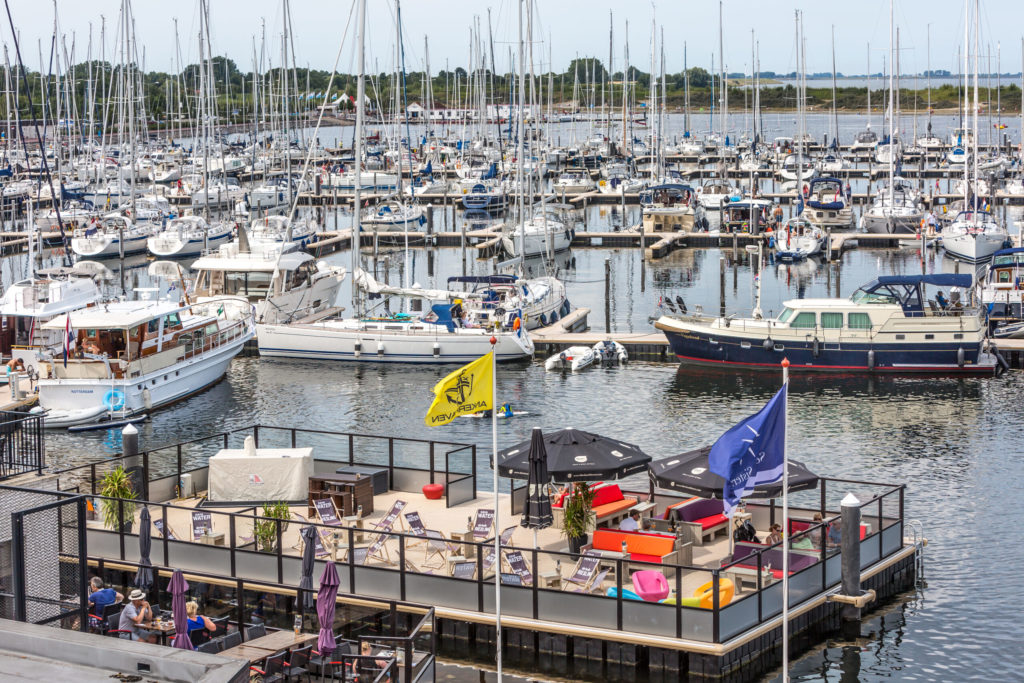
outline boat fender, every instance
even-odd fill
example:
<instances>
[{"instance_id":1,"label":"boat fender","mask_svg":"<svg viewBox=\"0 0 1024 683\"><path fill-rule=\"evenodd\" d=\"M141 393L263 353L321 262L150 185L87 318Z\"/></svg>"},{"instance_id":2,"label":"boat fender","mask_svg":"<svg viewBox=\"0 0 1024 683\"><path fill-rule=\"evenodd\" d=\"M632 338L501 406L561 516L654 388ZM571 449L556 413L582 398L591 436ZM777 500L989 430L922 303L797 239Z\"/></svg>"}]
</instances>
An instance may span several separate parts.
<instances>
[{"instance_id":1,"label":"boat fender","mask_svg":"<svg viewBox=\"0 0 1024 683\"><path fill-rule=\"evenodd\" d=\"M965 363L965 352L963 347L958 347L957 354L957 361L958 367L963 368Z\"/></svg>"},{"instance_id":2,"label":"boat fender","mask_svg":"<svg viewBox=\"0 0 1024 683\"><path fill-rule=\"evenodd\" d=\"M769 338L766 338L762 345L765 350L769 351L773 349L774 345L773 341Z\"/></svg>"},{"instance_id":3,"label":"boat fender","mask_svg":"<svg viewBox=\"0 0 1024 683\"><path fill-rule=\"evenodd\" d=\"M565 361L567 357L565 352L563 351L564 352L560 352L559 357L560 361Z\"/></svg>"},{"instance_id":4,"label":"boat fender","mask_svg":"<svg viewBox=\"0 0 1024 683\"><path fill-rule=\"evenodd\" d=\"M875 369L875 352L873 349L869 349L867 356L867 362L869 371Z\"/></svg>"},{"instance_id":5,"label":"boat fender","mask_svg":"<svg viewBox=\"0 0 1024 683\"><path fill-rule=\"evenodd\" d=\"M812 352L814 357L817 358L820 352L820 343L818 338L814 336L813 341L813 347Z\"/></svg>"},{"instance_id":6,"label":"boat fender","mask_svg":"<svg viewBox=\"0 0 1024 683\"><path fill-rule=\"evenodd\" d=\"M436 342L433 345L433 354L434 358L439 358L440 354L440 344Z\"/></svg>"},{"instance_id":7,"label":"boat fender","mask_svg":"<svg viewBox=\"0 0 1024 683\"><path fill-rule=\"evenodd\" d=\"M377 347L377 353L378 357L382 358L384 355L385 348L384 347L384 343L381 341L379 341Z\"/></svg>"},{"instance_id":8,"label":"boat fender","mask_svg":"<svg viewBox=\"0 0 1024 683\"><path fill-rule=\"evenodd\" d=\"M549 318L550 323L554 324L559 318L558 313L557 311L552 311L550 315L550 320Z\"/></svg>"},{"instance_id":9,"label":"boat fender","mask_svg":"<svg viewBox=\"0 0 1024 683\"><path fill-rule=\"evenodd\" d=\"M358 359L361 355L361 340L357 340L354 344L354 357Z\"/></svg>"},{"instance_id":10,"label":"boat fender","mask_svg":"<svg viewBox=\"0 0 1024 683\"><path fill-rule=\"evenodd\" d=\"M148 410L152 410L152 399L150 391L148 388L144 388L142 392L142 397L144 406Z\"/></svg>"}]
</instances>

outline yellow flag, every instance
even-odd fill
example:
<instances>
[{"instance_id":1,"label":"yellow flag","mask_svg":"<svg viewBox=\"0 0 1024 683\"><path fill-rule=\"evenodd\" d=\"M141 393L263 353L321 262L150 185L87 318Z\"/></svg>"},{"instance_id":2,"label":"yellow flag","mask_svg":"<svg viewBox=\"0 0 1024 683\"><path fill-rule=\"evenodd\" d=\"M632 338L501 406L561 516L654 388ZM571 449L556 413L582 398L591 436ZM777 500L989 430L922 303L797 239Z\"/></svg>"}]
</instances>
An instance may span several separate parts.
<instances>
[{"instance_id":1,"label":"yellow flag","mask_svg":"<svg viewBox=\"0 0 1024 683\"><path fill-rule=\"evenodd\" d=\"M493 381L493 351L453 372L437 383L433 389L435 397L425 417L426 426L440 426L450 422L459 415L466 415L485 410L492 409Z\"/></svg>"}]
</instances>

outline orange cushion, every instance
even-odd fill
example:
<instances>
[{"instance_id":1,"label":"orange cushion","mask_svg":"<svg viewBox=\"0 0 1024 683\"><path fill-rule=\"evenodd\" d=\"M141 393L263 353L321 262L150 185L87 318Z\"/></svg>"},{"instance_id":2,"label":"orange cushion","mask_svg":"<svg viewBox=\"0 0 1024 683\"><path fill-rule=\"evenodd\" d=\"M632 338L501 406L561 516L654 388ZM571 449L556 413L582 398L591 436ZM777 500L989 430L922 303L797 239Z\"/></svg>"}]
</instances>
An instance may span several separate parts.
<instances>
[{"instance_id":1,"label":"orange cushion","mask_svg":"<svg viewBox=\"0 0 1024 683\"><path fill-rule=\"evenodd\" d=\"M728 521L728 518L723 514L717 514L697 520L701 525L703 531Z\"/></svg>"},{"instance_id":2,"label":"orange cushion","mask_svg":"<svg viewBox=\"0 0 1024 683\"><path fill-rule=\"evenodd\" d=\"M658 563L664 562L662 556L650 555L638 553L630 553L630 559L636 561Z\"/></svg>"},{"instance_id":3,"label":"orange cushion","mask_svg":"<svg viewBox=\"0 0 1024 683\"><path fill-rule=\"evenodd\" d=\"M608 529L596 529L593 536L593 547L598 550L621 552L622 542L626 542L627 551L631 554L639 554L663 557L674 551L675 537L666 535L619 531Z\"/></svg>"},{"instance_id":4,"label":"orange cushion","mask_svg":"<svg viewBox=\"0 0 1024 683\"><path fill-rule=\"evenodd\" d=\"M613 485L602 486L596 489L594 499L592 503L592 507L596 508L607 504L622 501L624 497L619 486L612 484Z\"/></svg>"},{"instance_id":5,"label":"orange cushion","mask_svg":"<svg viewBox=\"0 0 1024 683\"><path fill-rule=\"evenodd\" d=\"M623 510L627 510L638 503L637 499L633 498L626 498L616 502L612 502L597 506L592 508L597 518L600 518L615 514Z\"/></svg>"}]
</instances>

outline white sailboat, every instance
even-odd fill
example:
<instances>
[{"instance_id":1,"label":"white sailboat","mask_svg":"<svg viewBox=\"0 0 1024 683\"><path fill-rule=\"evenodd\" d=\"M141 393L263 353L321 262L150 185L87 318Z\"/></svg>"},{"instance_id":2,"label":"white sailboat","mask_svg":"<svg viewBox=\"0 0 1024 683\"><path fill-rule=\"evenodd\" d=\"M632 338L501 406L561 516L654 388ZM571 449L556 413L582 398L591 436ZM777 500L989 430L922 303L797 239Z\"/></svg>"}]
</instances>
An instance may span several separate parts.
<instances>
[{"instance_id":1,"label":"white sailboat","mask_svg":"<svg viewBox=\"0 0 1024 683\"><path fill-rule=\"evenodd\" d=\"M171 220L165 228L147 240L147 249L155 256L165 258L196 256L210 249L216 249L231 240L233 229L231 225L222 223L210 226L201 216L183 216Z\"/></svg>"}]
</instances>

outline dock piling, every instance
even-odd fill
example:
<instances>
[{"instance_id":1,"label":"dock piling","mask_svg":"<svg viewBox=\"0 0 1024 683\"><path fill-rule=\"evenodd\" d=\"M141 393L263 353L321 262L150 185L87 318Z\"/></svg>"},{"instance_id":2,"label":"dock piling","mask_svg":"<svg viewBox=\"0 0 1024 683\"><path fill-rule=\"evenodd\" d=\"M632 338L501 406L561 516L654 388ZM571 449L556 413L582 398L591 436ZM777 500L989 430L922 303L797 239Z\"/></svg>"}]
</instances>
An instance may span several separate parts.
<instances>
[{"instance_id":1,"label":"dock piling","mask_svg":"<svg viewBox=\"0 0 1024 683\"><path fill-rule=\"evenodd\" d=\"M610 306L610 286L611 264L610 258L606 257L605 262L605 310L606 332L611 333Z\"/></svg>"},{"instance_id":2,"label":"dock piling","mask_svg":"<svg viewBox=\"0 0 1024 683\"><path fill-rule=\"evenodd\" d=\"M860 551L860 536L861 516L860 501L850 492L841 502L841 561L842 593L848 596L861 596ZM841 630L846 637L853 638L859 637L860 631L861 608L853 604L843 604L841 610Z\"/></svg>"},{"instance_id":3,"label":"dock piling","mask_svg":"<svg viewBox=\"0 0 1024 683\"><path fill-rule=\"evenodd\" d=\"M719 261L720 265L720 315L723 319L726 314L726 294L726 261L724 256L721 256Z\"/></svg>"}]
</instances>

